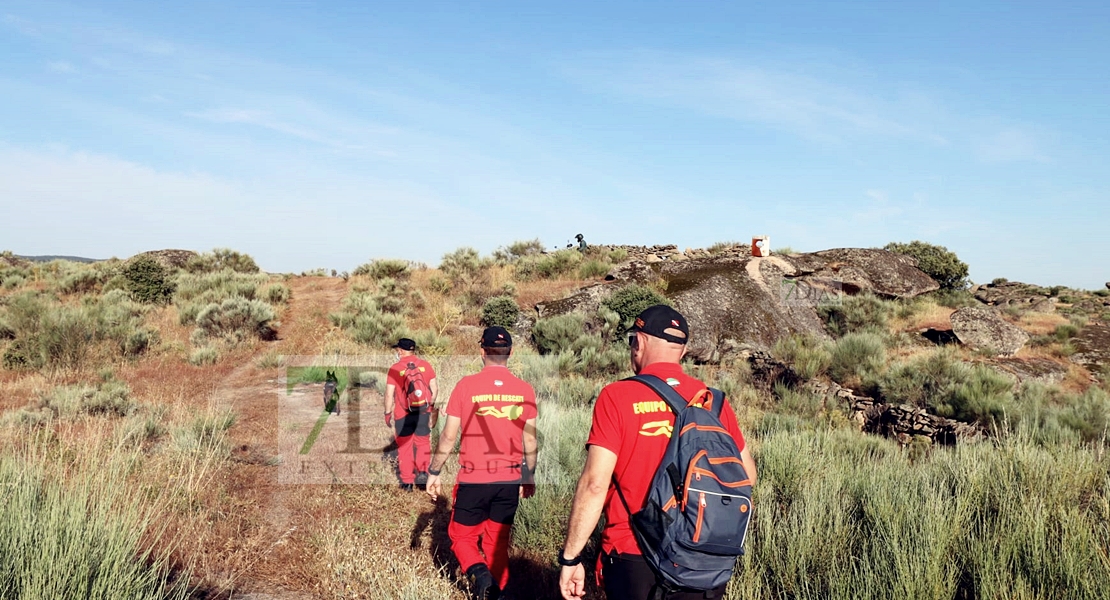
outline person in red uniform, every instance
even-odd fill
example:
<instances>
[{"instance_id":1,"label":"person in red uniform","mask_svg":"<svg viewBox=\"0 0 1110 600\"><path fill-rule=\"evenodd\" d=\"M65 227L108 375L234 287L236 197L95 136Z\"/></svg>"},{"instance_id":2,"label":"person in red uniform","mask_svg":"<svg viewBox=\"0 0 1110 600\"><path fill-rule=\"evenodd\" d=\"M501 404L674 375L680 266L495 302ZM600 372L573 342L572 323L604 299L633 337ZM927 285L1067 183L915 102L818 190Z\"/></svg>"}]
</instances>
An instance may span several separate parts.
<instances>
[{"instance_id":1,"label":"person in red uniform","mask_svg":"<svg viewBox=\"0 0 1110 600\"><path fill-rule=\"evenodd\" d=\"M438 390L435 372L431 364L416 355L416 343L413 339L402 338L394 346L398 354L397 362L388 370L385 398L385 424L394 428L401 488L410 492L415 486L426 484L427 470L431 455L429 438L431 429L435 427L438 416L435 406ZM408 368L411 363L417 370L432 394L420 408L413 411L406 393Z\"/></svg>"},{"instance_id":2,"label":"person in red uniform","mask_svg":"<svg viewBox=\"0 0 1110 600\"><path fill-rule=\"evenodd\" d=\"M608 600L645 600L651 596L656 578L643 557L630 525L629 516L613 486L618 485L634 511L643 505L653 477L669 442L675 415L653 390L636 381L618 381L603 388L595 404L591 429L587 441L587 458L572 505L567 537L559 559L561 565L560 590L566 600L581 599L585 592L585 574L580 555L604 511L606 523L602 533L599 566ZM632 367L637 374L652 374L664 380L688 401L708 386L684 373L679 361L685 354L689 331L686 319L670 306L657 305L644 310L636 320L629 337ZM726 400L721 413L721 421L741 451L741 460L754 485L756 469L733 412ZM722 597L723 587L709 592L680 592L662 596L668 600L690 600Z\"/></svg>"},{"instance_id":3,"label":"person in red uniform","mask_svg":"<svg viewBox=\"0 0 1110 600\"><path fill-rule=\"evenodd\" d=\"M479 373L462 378L451 393L446 410L446 421L428 472L427 492L434 500L442 491L440 472L460 433L459 470L453 496L453 508L448 530L455 556L471 582L471 590L476 599L496 599L509 582L508 553L512 526L520 497L530 497L534 490L531 477L536 465L536 427L537 409L534 390L530 384L514 376L506 366L512 350L512 339L508 331L500 327L491 327L484 330L481 340L483 367Z\"/></svg>"}]
</instances>

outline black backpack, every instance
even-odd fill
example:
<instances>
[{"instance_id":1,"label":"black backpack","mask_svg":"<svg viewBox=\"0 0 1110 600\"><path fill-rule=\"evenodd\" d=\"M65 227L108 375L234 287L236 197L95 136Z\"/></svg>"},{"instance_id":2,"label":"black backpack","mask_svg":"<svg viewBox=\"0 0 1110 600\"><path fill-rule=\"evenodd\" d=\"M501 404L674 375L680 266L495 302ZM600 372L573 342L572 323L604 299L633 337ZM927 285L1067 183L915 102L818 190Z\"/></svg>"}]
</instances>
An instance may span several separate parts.
<instances>
[{"instance_id":1,"label":"black backpack","mask_svg":"<svg viewBox=\"0 0 1110 600\"><path fill-rule=\"evenodd\" d=\"M676 416L669 444L653 478L643 507L634 514L617 484L618 494L630 516L632 528L643 556L657 576L658 586L665 591L688 590L711 590L729 582L738 556L742 555L749 522L752 514L751 481L742 463L740 448L719 420L725 397L721 391L709 388L688 402L660 378L649 375L639 375L628 379L648 386L666 402Z\"/></svg>"}]
</instances>

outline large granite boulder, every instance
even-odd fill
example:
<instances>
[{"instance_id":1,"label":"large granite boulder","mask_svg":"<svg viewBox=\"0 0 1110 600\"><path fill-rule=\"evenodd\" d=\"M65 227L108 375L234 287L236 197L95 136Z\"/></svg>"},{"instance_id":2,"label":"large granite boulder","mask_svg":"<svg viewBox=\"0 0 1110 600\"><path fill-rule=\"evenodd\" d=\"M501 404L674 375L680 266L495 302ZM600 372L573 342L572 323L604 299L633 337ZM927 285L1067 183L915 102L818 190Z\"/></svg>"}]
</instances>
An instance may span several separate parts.
<instances>
[{"instance_id":1,"label":"large granite boulder","mask_svg":"<svg viewBox=\"0 0 1110 600\"><path fill-rule=\"evenodd\" d=\"M974 306L958 309L950 317L954 332L960 342L972 348L989 351L1004 356L1011 356L1021 349L1029 340L1029 335L1020 328L1005 321L996 310L986 307Z\"/></svg>"},{"instance_id":2,"label":"large granite boulder","mask_svg":"<svg viewBox=\"0 0 1110 600\"><path fill-rule=\"evenodd\" d=\"M794 267L799 274L808 278L823 279L837 282L850 295L862 292L869 292L879 296L895 298L910 298L939 289L939 284L918 268L916 260L911 257L878 249L843 248L822 251L810 254L789 255L782 257Z\"/></svg>"},{"instance_id":3,"label":"large granite boulder","mask_svg":"<svg viewBox=\"0 0 1110 600\"><path fill-rule=\"evenodd\" d=\"M1071 357L1072 361L1097 374L1110 374L1110 324L1099 322L1093 322L1082 328L1079 332L1071 341L1077 351Z\"/></svg>"}]
</instances>

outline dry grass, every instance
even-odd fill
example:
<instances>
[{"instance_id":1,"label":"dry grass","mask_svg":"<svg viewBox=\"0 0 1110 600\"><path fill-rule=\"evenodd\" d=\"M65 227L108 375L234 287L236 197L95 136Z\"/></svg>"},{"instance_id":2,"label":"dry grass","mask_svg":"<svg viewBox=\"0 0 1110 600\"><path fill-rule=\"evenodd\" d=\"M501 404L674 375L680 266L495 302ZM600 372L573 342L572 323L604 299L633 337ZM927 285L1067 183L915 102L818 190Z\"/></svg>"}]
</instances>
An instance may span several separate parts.
<instances>
[{"instance_id":1,"label":"dry grass","mask_svg":"<svg viewBox=\"0 0 1110 600\"><path fill-rule=\"evenodd\" d=\"M1032 335L1049 335L1054 333L1057 326L1069 323L1068 319L1056 313L1025 312L1021 316L1016 324L1028 333Z\"/></svg>"},{"instance_id":2,"label":"dry grass","mask_svg":"<svg viewBox=\"0 0 1110 600\"><path fill-rule=\"evenodd\" d=\"M891 329L895 331L902 331L916 333L924 329L951 330L952 327L950 317L954 309L942 306L930 301L926 301L908 318L895 319L891 324Z\"/></svg>"}]
</instances>

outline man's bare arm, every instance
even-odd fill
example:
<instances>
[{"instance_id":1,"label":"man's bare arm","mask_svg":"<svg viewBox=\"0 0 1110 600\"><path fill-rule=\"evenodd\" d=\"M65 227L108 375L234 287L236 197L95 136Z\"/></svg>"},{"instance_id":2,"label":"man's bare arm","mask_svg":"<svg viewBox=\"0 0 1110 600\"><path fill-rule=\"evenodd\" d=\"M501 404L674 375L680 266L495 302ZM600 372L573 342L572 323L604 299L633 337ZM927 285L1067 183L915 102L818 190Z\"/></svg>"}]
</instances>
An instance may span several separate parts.
<instances>
[{"instance_id":1,"label":"man's bare arm","mask_svg":"<svg viewBox=\"0 0 1110 600\"><path fill-rule=\"evenodd\" d=\"M461 418L449 415L446 419L445 426L440 434L438 444L429 466L430 470L435 471L441 470L453 448L459 433L461 426Z\"/></svg>"},{"instance_id":2,"label":"man's bare arm","mask_svg":"<svg viewBox=\"0 0 1110 600\"><path fill-rule=\"evenodd\" d=\"M523 431L523 449L525 464L530 472L534 472L536 467L537 457L537 440L536 419L531 419L526 421Z\"/></svg>"},{"instance_id":3,"label":"man's bare arm","mask_svg":"<svg viewBox=\"0 0 1110 600\"><path fill-rule=\"evenodd\" d=\"M578 483L572 505L567 536L564 547L564 556L570 558L580 554L594 531L601 515L617 459L617 455L608 449L592 444L589 448L585 467Z\"/></svg>"},{"instance_id":4,"label":"man's bare arm","mask_svg":"<svg viewBox=\"0 0 1110 600\"><path fill-rule=\"evenodd\" d=\"M747 446L745 446L744 450L741 451L741 460L753 487L757 480L757 469L753 458Z\"/></svg>"}]
</instances>

